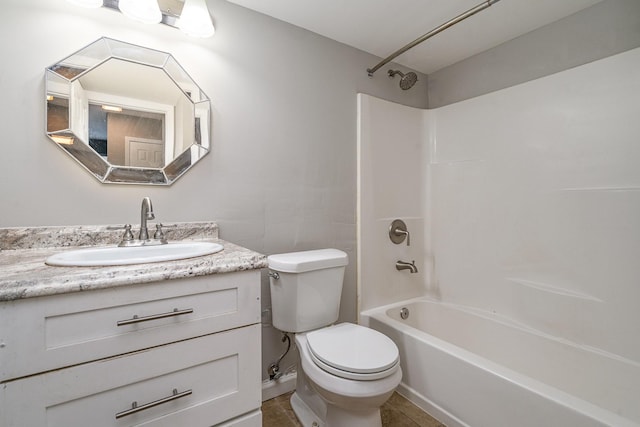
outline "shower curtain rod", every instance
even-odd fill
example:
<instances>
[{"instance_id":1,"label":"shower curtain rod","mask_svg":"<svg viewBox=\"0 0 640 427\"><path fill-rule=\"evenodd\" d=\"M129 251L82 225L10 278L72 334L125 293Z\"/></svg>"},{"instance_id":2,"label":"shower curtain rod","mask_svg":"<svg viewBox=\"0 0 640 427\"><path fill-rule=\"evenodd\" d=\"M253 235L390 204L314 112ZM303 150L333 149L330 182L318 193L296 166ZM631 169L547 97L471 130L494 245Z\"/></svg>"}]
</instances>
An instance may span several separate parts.
<instances>
[{"instance_id":1,"label":"shower curtain rod","mask_svg":"<svg viewBox=\"0 0 640 427\"><path fill-rule=\"evenodd\" d=\"M501 0L486 0L481 3L432 30L410 43L393 53L373 67L366 70L370 78L380 68L398 56L435 35L471 16L487 8Z\"/></svg>"}]
</instances>

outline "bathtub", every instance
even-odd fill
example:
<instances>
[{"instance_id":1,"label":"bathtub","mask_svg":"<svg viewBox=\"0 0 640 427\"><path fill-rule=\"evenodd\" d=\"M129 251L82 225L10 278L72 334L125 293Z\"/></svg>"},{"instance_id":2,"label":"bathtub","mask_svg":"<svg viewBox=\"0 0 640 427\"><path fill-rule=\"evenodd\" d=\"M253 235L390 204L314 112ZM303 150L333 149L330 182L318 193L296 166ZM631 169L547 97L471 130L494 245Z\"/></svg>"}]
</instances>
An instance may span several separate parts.
<instances>
[{"instance_id":1,"label":"bathtub","mask_svg":"<svg viewBox=\"0 0 640 427\"><path fill-rule=\"evenodd\" d=\"M491 313L422 298L361 312L361 323L379 331L392 338L400 350L403 380L397 391L450 427L538 427L542 426L587 427L595 426L640 427L640 364L590 348L582 347L533 330ZM406 308L409 314L405 321L400 316L401 308Z\"/></svg>"}]
</instances>

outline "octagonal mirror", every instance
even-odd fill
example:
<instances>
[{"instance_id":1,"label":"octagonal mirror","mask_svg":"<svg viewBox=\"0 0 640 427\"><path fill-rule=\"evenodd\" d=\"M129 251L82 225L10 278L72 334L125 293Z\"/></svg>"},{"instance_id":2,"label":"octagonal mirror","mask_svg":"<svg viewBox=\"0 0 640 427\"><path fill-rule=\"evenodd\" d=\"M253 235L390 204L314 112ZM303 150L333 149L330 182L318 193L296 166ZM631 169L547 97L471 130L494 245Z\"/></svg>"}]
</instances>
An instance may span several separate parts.
<instances>
[{"instance_id":1,"label":"octagonal mirror","mask_svg":"<svg viewBox=\"0 0 640 427\"><path fill-rule=\"evenodd\" d=\"M210 100L170 54L107 38L102 38L46 69L46 133L57 145L76 160L102 183L120 183L170 185L210 151Z\"/></svg>"}]
</instances>

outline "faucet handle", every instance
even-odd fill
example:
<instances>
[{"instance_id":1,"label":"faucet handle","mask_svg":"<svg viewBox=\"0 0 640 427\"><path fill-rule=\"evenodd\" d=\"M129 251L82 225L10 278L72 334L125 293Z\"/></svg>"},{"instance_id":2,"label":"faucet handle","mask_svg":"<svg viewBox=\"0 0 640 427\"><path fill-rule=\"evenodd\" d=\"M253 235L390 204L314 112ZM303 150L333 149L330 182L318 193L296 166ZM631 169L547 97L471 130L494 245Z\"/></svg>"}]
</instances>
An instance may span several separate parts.
<instances>
[{"instance_id":1,"label":"faucet handle","mask_svg":"<svg viewBox=\"0 0 640 427\"><path fill-rule=\"evenodd\" d=\"M157 223L156 226L156 230L153 237L155 239L164 239L164 237L165 237L162 229L162 225L161 223Z\"/></svg>"},{"instance_id":2,"label":"faucet handle","mask_svg":"<svg viewBox=\"0 0 640 427\"><path fill-rule=\"evenodd\" d=\"M124 234L120 243L120 245L126 245L127 242L130 242L134 240L134 237L131 229L133 225L129 224L113 226L108 226L107 229L110 230L124 229L125 230Z\"/></svg>"},{"instance_id":3,"label":"faucet handle","mask_svg":"<svg viewBox=\"0 0 640 427\"><path fill-rule=\"evenodd\" d=\"M406 236L407 242L407 246L410 246L410 234L407 230L403 230L398 227L399 228L394 229L394 234L397 236Z\"/></svg>"},{"instance_id":4,"label":"faucet handle","mask_svg":"<svg viewBox=\"0 0 640 427\"><path fill-rule=\"evenodd\" d=\"M395 219L392 223L389 228L389 237L391 241L395 244L399 244L403 242L406 238L407 242L407 246L410 246L410 235L408 231L405 222L399 219Z\"/></svg>"},{"instance_id":5,"label":"faucet handle","mask_svg":"<svg viewBox=\"0 0 640 427\"><path fill-rule=\"evenodd\" d=\"M134 240L134 237L131 228L132 230L132 225L130 224L125 224L124 228L125 230L124 236L123 237L123 241L130 241Z\"/></svg>"},{"instance_id":6,"label":"faucet handle","mask_svg":"<svg viewBox=\"0 0 640 427\"><path fill-rule=\"evenodd\" d=\"M165 238L163 228L177 228L179 224L170 224L156 223L156 230L154 234L154 238Z\"/></svg>"},{"instance_id":7,"label":"faucet handle","mask_svg":"<svg viewBox=\"0 0 640 427\"><path fill-rule=\"evenodd\" d=\"M156 230L153 237L154 239L159 240L162 244L166 244L167 242L162 228L164 224L160 223L156 223Z\"/></svg>"}]
</instances>

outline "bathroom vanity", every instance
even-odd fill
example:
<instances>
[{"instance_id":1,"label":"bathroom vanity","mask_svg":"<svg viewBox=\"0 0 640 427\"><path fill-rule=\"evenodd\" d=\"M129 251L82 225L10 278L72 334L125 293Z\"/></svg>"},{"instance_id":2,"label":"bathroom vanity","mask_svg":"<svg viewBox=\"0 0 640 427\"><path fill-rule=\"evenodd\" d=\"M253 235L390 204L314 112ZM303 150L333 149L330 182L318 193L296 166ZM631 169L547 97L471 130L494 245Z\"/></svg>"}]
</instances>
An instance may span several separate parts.
<instances>
[{"instance_id":1,"label":"bathroom vanity","mask_svg":"<svg viewBox=\"0 0 640 427\"><path fill-rule=\"evenodd\" d=\"M182 260L110 267L52 267L44 264L44 259L57 252L76 248L87 242L103 244L116 243L120 233L107 232L106 227L19 229L0 229L0 328L0 426L213 426L261 426L261 386L260 269L267 266L263 255L217 239L217 225L210 223L180 224L166 234L170 240L196 239L220 242L225 249L215 254Z\"/></svg>"}]
</instances>

